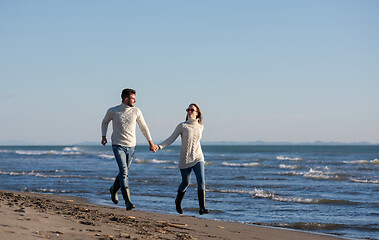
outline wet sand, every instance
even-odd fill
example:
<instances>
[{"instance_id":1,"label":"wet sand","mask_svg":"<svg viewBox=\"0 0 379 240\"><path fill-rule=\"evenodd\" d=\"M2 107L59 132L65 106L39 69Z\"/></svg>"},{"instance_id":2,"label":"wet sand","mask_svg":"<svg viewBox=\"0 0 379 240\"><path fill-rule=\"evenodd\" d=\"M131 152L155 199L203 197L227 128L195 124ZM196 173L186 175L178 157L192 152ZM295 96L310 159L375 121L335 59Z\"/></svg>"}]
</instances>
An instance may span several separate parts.
<instances>
[{"instance_id":1,"label":"wet sand","mask_svg":"<svg viewBox=\"0 0 379 240\"><path fill-rule=\"evenodd\" d=\"M103 240L116 239L228 239L281 240L323 240L342 239L335 236L315 234L293 230L266 227L222 221L200 219L195 216L184 216L144 212L136 210L127 211L123 208L97 205L86 202L85 199L67 196L0 190L0 239L20 239L24 240L33 239L76 239L80 240L95 239Z\"/></svg>"}]
</instances>

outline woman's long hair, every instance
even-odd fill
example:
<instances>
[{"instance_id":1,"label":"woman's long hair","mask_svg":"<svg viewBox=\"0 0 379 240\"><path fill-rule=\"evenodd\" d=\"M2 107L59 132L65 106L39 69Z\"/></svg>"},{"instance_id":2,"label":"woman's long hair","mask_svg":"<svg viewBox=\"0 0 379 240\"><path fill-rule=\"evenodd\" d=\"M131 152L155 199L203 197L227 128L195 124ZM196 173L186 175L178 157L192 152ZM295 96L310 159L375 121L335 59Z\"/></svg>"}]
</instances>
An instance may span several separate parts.
<instances>
[{"instance_id":1,"label":"woman's long hair","mask_svg":"<svg viewBox=\"0 0 379 240\"><path fill-rule=\"evenodd\" d=\"M196 117L198 120L199 124L203 125L202 124L202 113L198 105L194 103L192 103L188 106L192 106L196 107L197 111L197 117ZM186 122L188 119L188 113L186 116Z\"/></svg>"}]
</instances>

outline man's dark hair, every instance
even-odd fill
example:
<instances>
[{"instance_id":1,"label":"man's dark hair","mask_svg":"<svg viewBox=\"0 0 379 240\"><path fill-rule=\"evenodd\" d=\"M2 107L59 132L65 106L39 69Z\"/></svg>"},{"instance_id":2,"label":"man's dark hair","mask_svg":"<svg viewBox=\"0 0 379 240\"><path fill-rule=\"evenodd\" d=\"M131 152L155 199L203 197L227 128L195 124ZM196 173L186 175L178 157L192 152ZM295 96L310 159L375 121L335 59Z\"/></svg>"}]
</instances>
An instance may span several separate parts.
<instances>
[{"instance_id":1,"label":"man's dark hair","mask_svg":"<svg viewBox=\"0 0 379 240\"><path fill-rule=\"evenodd\" d=\"M125 98L129 98L131 96L129 95L136 94L136 91L133 89L123 89L121 96L123 102L125 99Z\"/></svg>"}]
</instances>

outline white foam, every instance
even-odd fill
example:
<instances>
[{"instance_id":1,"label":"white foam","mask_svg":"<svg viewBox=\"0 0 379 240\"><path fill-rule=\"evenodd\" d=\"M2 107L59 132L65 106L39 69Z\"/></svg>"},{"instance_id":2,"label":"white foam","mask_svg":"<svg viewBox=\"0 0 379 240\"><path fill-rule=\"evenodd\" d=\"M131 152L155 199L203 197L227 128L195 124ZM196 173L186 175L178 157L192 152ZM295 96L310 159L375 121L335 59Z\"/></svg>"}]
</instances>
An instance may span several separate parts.
<instances>
[{"instance_id":1,"label":"white foam","mask_svg":"<svg viewBox=\"0 0 379 240\"><path fill-rule=\"evenodd\" d=\"M299 161L303 159L301 158L293 158L281 156L277 156L276 159L278 160L282 160L295 161Z\"/></svg>"},{"instance_id":2,"label":"white foam","mask_svg":"<svg viewBox=\"0 0 379 240\"><path fill-rule=\"evenodd\" d=\"M278 195L274 193L270 192L260 189L256 189L255 188L253 197L262 198L272 199L273 200L283 202L287 202L306 203L316 203L317 201L317 200L309 198L291 197L286 197Z\"/></svg>"},{"instance_id":3,"label":"white foam","mask_svg":"<svg viewBox=\"0 0 379 240\"><path fill-rule=\"evenodd\" d=\"M48 150L15 150L14 153L20 155L38 156L39 155L78 155L83 153L77 148L75 147L65 147L62 151ZM9 150L8 152L10 152Z\"/></svg>"},{"instance_id":4,"label":"white foam","mask_svg":"<svg viewBox=\"0 0 379 240\"><path fill-rule=\"evenodd\" d=\"M379 180L362 179L353 178L351 178L349 179L353 182L362 183L366 183L379 184Z\"/></svg>"},{"instance_id":5,"label":"white foam","mask_svg":"<svg viewBox=\"0 0 379 240\"><path fill-rule=\"evenodd\" d=\"M222 165L225 166L240 167L253 167L260 166L260 164L256 162L250 163L243 163L239 164L237 163L233 163L223 162Z\"/></svg>"},{"instance_id":6,"label":"white foam","mask_svg":"<svg viewBox=\"0 0 379 240\"><path fill-rule=\"evenodd\" d=\"M280 164L279 167L285 169L297 169L301 167L298 165L290 165Z\"/></svg>"},{"instance_id":7,"label":"white foam","mask_svg":"<svg viewBox=\"0 0 379 240\"><path fill-rule=\"evenodd\" d=\"M370 164L379 165L379 159L374 159L372 160L357 160L347 161L343 161L343 163L348 164Z\"/></svg>"},{"instance_id":8,"label":"white foam","mask_svg":"<svg viewBox=\"0 0 379 240\"><path fill-rule=\"evenodd\" d=\"M100 154L99 157L103 159L114 159L115 158L114 155L102 154Z\"/></svg>"},{"instance_id":9,"label":"white foam","mask_svg":"<svg viewBox=\"0 0 379 240\"><path fill-rule=\"evenodd\" d=\"M154 163L159 163L157 164L162 163L174 163L171 161L165 160L161 160L153 159L149 162Z\"/></svg>"},{"instance_id":10,"label":"white foam","mask_svg":"<svg viewBox=\"0 0 379 240\"><path fill-rule=\"evenodd\" d=\"M267 191L262 189L254 189L253 191L245 190L232 190L226 189L228 190L209 190L212 191L216 191L222 193L229 193L248 194L254 198L261 198L270 199L275 201L286 202L307 203L316 203L319 201L316 199L307 198L293 197L289 197L281 196L272 192Z\"/></svg>"},{"instance_id":11,"label":"white foam","mask_svg":"<svg viewBox=\"0 0 379 240\"><path fill-rule=\"evenodd\" d=\"M15 153L21 155L52 155L57 154L57 152L52 150L48 151L32 151L20 150L16 150Z\"/></svg>"},{"instance_id":12,"label":"white foam","mask_svg":"<svg viewBox=\"0 0 379 240\"><path fill-rule=\"evenodd\" d=\"M283 173L284 175L301 176L311 179L326 180L330 179L335 180L339 180L340 178L341 177L337 174L333 172L329 172L329 168L327 166L323 168L317 168L316 170L312 168L307 172L298 172L294 171ZM322 170L317 170L319 169L324 169ZM322 171L325 170L327 171Z\"/></svg>"},{"instance_id":13,"label":"white foam","mask_svg":"<svg viewBox=\"0 0 379 240\"><path fill-rule=\"evenodd\" d=\"M352 161L343 161L343 163L350 164L366 164L370 161L366 160L354 160Z\"/></svg>"},{"instance_id":14,"label":"white foam","mask_svg":"<svg viewBox=\"0 0 379 240\"><path fill-rule=\"evenodd\" d=\"M315 170L311 168L309 171L303 174L304 177L312 179L338 179L338 176L333 173L329 172L319 171L321 170Z\"/></svg>"},{"instance_id":15,"label":"white foam","mask_svg":"<svg viewBox=\"0 0 379 240\"><path fill-rule=\"evenodd\" d=\"M66 147L62 150L65 152L80 152L79 148L75 147Z\"/></svg>"}]
</instances>

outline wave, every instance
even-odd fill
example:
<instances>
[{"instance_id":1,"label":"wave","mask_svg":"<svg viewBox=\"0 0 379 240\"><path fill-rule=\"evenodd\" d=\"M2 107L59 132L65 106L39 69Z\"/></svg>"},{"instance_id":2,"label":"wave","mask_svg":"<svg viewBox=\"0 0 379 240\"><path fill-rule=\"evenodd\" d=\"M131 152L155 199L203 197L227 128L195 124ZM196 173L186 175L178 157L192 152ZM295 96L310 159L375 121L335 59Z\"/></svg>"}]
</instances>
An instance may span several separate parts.
<instances>
[{"instance_id":1,"label":"wave","mask_svg":"<svg viewBox=\"0 0 379 240\"><path fill-rule=\"evenodd\" d=\"M256 198L262 198L280 202L289 202L305 204L319 204L342 205L358 205L361 203L345 200L324 199L320 199L306 198L298 197L282 196L273 192L267 191L262 189L246 190L234 190L228 189L224 190L216 189L209 189L207 190L213 192L226 193L249 194L251 197Z\"/></svg>"},{"instance_id":2,"label":"wave","mask_svg":"<svg viewBox=\"0 0 379 240\"><path fill-rule=\"evenodd\" d=\"M240 163L242 164L236 163L232 163L224 162L220 165L226 166L237 167L254 167L262 165L258 163L257 162L249 163Z\"/></svg>"},{"instance_id":3,"label":"wave","mask_svg":"<svg viewBox=\"0 0 379 240\"><path fill-rule=\"evenodd\" d=\"M299 161L304 159L301 158L293 158L281 156L277 156L276 159L279 160L284 160L295 161Z\"/></svg>"},{"instance_id":4,"label":"wave","mask_svg":"<svg viewBox=\"0 0 379 240\"><path fill-rule=\"evenodd\" d=\"M31 176L43 178L85 178L84 176L76 175L57 175L45 174L43 173L50 172L63 172L63 170L47 171L43 171L37 172L33 170L31 171L4 171L0 170L0 174L2 175L19 176Z\"/></svg>"},{"instance_id":5,"label":"wave","mask_svg":"<svg viewBox=\"0 0 379 240\"><path fill-rule=\"evenodd\" d=\"M254 224L263 226L276 227L281 227L290 228L309 231L326 230L333 230L352 229L365 230L374 231L378 231L379 229L376 225L372 224L360 225L357 224L353 225L342 224L328 223L323 223L309 222L311 223L303 222L297 222L293 223L254 223Z\"/></svg>"},{"instance_id":6,"label":"wave","mask_svg":"<svg viewBox=\"0 0 379 240\"><path fill-rule=\"evenodd\" d=\"M302 167L298 165L290 165L280 164L279 167L285 169L298 169Z\"/></svg>"},{"instance_id":7,"label":"wave","mask_svg":"<svg viewBox=\"0 0 379 240\"><path fill-rule=\"evenodd\" d=\"M322 180L338 180L336 181L344 180L347 178L341 174L336 173L328 171L330 169L327 167L324 168L325 171L319 170L311 168L310 169L308 172L298 172L294 171L283 173L278 173L281 175L298 176L302 176L309 179Z\"/></svg>"},{"instance_id":8,"label":"wave","mask_svg":"<svg viewBox=\"0 0 379 240\"><path fill-rule=\"evenodd\" d=\"M379 180L364 179L350 178L350 181L358 183L366 183L379 184Z\"/></svg>"},{"instance_id":9,"label":"wave","mask_svg":"<svg viewBox=\"0 0 379 240\"><path fill-rule=\"evenodd\" d=\"M102 154L98 155L98 157L100 157L102 159L115 159L114 155Z\"/></svg>"},{"instance_id":10,"label":"wave","mask_svg":"<svg viewBox=\"0 0 379 240\"><path fill-rule=\"evenodd\" d=\"M158 164L178 164L178 162L174 161L165 160L149 159L145 159L135 158L133 161L138 164L151 164L149 163Z\"/></svg>"},{"instance_id":11,"label":"wave","mask_svg":"<svg viewBox=\"0 0 379 240\"><path fill-rule=\"evenodd\" d=\"M357 160L347 161L343 161L343 163L348 164L370 164L379 165L379 159L374 159L372 160Z\"/></svg>"},{"instance_id":12,"label":"wave","mask_svg":"<svg viewBox=\"0 0 379 240\"><path fill-rule=\"evenodd\" d=\"M89 191L77 190L78 191L69 190L65 190L49 189L42 188L38 189L30 189L25 187L21 190L27 192L32 192L49 193L58 193L56 194L64 193L90 193Z\"/></svg>"},{"instance_id":13,"label":"wave","mask_svg":"<svg viewBox=\"0 0 379 240\"><path fill-rule=\"evenodd\" d=\"M19 155L34 156L53 155L80 155L84 153L79 149L75 147L66 147L61 150L62 151L54 150L2 150L1 153L13 153Z\"/></svg>"},{"instance_id":14,"label":"wave","mask_svg":"<svg viewBox=\"0 0 379 240\"><path fill-rule=\"evenodd\" d=\"M148 162L153 163L159 163L157 164L162 163L177 164L178 162L166 160L161 160L153 159Z\"/></svg>"}]
</instances>

